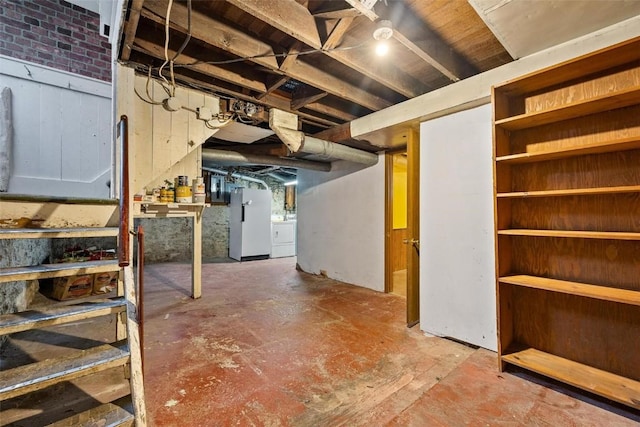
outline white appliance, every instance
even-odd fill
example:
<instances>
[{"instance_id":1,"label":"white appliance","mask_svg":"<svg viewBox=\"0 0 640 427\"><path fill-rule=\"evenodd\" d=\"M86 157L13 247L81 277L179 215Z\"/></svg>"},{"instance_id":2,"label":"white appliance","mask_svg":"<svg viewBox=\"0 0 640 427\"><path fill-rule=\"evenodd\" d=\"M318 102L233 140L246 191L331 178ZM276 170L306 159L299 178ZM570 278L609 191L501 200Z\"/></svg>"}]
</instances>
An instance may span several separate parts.
<instances>
[{"instance_id":1,"label":"white appliance","mask_svg":"<svg viewBox=\"0 0 640 427\"><path fill-rule=\"evenodd\" d=\"M272 195L271 190L239 188L231 192L230 203L230 227L229 254L230 258L240 261L269 258L271 250L271 205Z\"/></svg>"},{"instance_id":2,"label":"white appliance","mask_svg":"<svg viewBox=\"0 0 640 427\"><path fill-rule=\"evenodd\" d=\"M278 221L272 222L271 230L272 234L272 241L271 258L296 256L296 221L289 221Z\"/></svg>"}]
</instances>

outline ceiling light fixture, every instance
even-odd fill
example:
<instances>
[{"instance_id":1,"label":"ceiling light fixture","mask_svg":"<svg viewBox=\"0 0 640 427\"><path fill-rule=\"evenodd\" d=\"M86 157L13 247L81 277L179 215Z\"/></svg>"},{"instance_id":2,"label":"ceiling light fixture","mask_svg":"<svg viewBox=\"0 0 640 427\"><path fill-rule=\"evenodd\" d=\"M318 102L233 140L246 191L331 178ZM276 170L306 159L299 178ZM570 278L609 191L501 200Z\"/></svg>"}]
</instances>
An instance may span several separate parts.
<instances>
[{"instance_id":1,"label":"ceiling light fixture","mask_svg":"<svg viewBox=\"0 0 640 427\"><path fill-rule=\"evenodd\" d=\"M393 30L391 21L387 20L379 21L377 26L373 33L373 38L378 41L383 40L387 40L391 38L393 34Z\"/></svg>"},{"instance_id":2,"label":"ceiling light fixture","mask_svg":"<svg viewBox=\"0 0 640 427\"><path fill-rule=\"evenodd\" d=\"M376 51L377 55L382 56L386 55L389 49L387 42L393 35L393 30L391 21L387 20L382 20L378 22L378 23L376 28L373 33L373 37L377 42L376 47Z\"/></svg>"}]
</instances>

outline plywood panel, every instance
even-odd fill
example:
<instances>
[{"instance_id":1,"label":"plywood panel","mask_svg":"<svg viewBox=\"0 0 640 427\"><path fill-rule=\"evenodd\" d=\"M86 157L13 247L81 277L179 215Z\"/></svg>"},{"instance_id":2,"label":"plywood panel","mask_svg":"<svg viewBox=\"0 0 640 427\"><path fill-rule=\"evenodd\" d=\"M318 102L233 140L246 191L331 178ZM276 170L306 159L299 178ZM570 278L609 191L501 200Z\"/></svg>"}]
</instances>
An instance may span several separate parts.
<instances>
[{"instance_id":1,"label":"plywood panel","mask_svg":"<svg viewBox=\"0 0 640 427\"><path fill-rule=\"evenodd\" d=\"M640 244L635 241L621 241L611 240L556 238L501 236L500 239L511 239L513 253L518 253L517 257L513 257L510 274L525 274L598 285L610 286L634 290L640 290Z\"/></svg>"},{"instance_id":2,"label":"plywood panel","mask_svg":"<svg viewBox=\"0 0 640 427\"><path fill-rule=\"evenodd\" d=\"M543 351L640 381L640 372L637 368L640 345L640 307L533 289L517 287L513 291L514 340Z\"/></svg>"},{"instance_id":3,"label":"plywood panel","mask_svg":"<svg viewBox=\"0 0 640 427\"><path fill-rule=\"evenodd\" d=\"M554 90L546 90L542 93L526 97L524 101L525 105L525 111L528 113L542 111L564 105L571 104L619 91L640 86L640 70L636 68L640 65L640 60L627 64L620 68L617 72L609 73L597 78L592 78L589 76L577 81L573 84L566 85Z\"/></svg>"},{"instance_id":4,"label":"plywood panel","mask_svg":"<svg viewBox=\"0 0 640 427\"><path fill-rule=\"evenodd\" d=\"M621 153L611 153L582 156L536 163L513 165L512 187L511 191L557 190L564 189L606 187L636 185L640 184L640 150L632 150Z\"/></svg>"},{"instance_id":5,"label":"plywood panel","mask_svg":"<svg viewBox=\"0 0 640 427\"><path fill-rule=\"evenodd\" d=\"M635 136L640 136L640 106L634 106L618 110L608 111L593 115L524 130L512 132L510 136L511 146L510 153L500 153L498 155L522 153L531 153L568 147L572 147L604 141Z\"/></svg>"},{"instance_id":6,"label":"plywood panel","mask_svg":"<svg viewBox=\"0 0 640 427\"><path fill-rule=\"evenodd\" d=\"M503 224L504 228L545 229L558 230L580 230L626 232L640 232L640 215L626 215L627 212L640 212L640 193L631 193L627 194L620 194L589 196L551 197L515 199L511 200L513 216L510 224Z\"/></svg>"}]
</instances>

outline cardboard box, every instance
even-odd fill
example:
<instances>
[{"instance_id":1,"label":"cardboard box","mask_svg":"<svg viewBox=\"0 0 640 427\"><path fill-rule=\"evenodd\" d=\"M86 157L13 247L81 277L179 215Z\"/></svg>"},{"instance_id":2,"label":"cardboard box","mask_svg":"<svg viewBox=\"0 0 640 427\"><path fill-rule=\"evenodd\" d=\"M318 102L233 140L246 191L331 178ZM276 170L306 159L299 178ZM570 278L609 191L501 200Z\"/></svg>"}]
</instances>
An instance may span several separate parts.
<instances>
[{"instance_id":1,"label":"cardboard box","mask_svg":"<svg viewBox=\"0 0 640 427\"><path fill-rule=\"evenodd\" d=\"M104 294L109 293L117 288L118 280L118 271L108 272L98 273L94 274L93 283L93 294Z\"/></svg>"},{"instance_id":2,"label":"cardboard box","mask_svg":"<svg viewBox=\"0 0 640 427\"><path fill-rule=\"evenodd\" d=\"M86 275L77 275L65 277L55 278L53 284L53 290L52 297L60 301L90 296L93 290L94 274L88 274Z\"/></svg>"}]
</instances>

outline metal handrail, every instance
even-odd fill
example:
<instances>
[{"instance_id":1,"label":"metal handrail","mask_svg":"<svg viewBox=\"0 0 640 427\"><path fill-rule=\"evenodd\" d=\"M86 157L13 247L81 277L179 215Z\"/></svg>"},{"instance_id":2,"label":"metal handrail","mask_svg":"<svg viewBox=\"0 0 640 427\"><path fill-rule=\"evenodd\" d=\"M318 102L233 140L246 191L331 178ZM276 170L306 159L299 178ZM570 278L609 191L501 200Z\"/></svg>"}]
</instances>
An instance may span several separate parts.
<instances>
[{"instance_id":1,"label":"metal handrail","mask_svg":"<svg viewBox=\"0 0 640 427\"><path fill-rule=\"evenodd\" d=\"M129 187L128 140L128 119L126 115L122 115L119 122L120 148L120 190L119 205L120 211L118 257L120 267L125 267L129 265L130 261L129 215L129 206L130 202Z\"/></svg>"},{"instance_id":2,"label":"metal handrail","mask_svg":"<svg viewBox=\"0 0 640 427\"><path fill-rule=\"evenodd\" d=\"M138 284L137 295L137 318L139 330L140 351L142 369L144 373L144 302L143 298L144 286L144 229L142 225L138 225L136 234L137 240L137 280Z\"/></svg>"}]
</instances>

